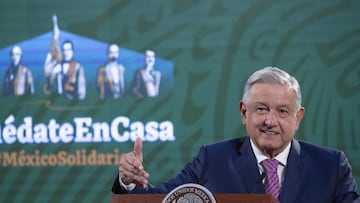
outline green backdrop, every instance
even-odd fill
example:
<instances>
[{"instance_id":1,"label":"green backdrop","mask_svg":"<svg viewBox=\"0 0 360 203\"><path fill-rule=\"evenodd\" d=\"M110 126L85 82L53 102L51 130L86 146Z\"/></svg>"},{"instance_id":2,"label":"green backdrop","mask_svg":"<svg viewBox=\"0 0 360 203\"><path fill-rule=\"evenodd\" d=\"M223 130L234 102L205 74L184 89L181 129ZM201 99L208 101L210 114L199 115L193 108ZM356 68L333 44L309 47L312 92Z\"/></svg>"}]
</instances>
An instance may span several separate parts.
<instances>
[{"instance_id":1,"label":"green backdrop","mask_svg":"<svg viewBox=\"0 0 360 203\"><path fill-rule=\"evenodd\" d=\"M241 97L243 84L250 73L266 66L277 66L289 72L299 80L303 95L303 105L306 109L306 114L296 138L343 150L347 154L358 184L360 179L360 60L360 32L359 19L360 1L351 0L335 1L241 1L237 0L189 1L101 0L76 1L34 0L23 1L1 0L0 5L0 45L1 53L0 70L1 86L8 63L8 49L16 44L24 44L52 31L52 13L58 16L60 29L65 32L102 45L88 48L85 43L75 47L77 57L89 50L93 51L86 72L94 73L107 44L116 42L121 48L120 54L129 51L139 57L127 69L131 73L137 64L142 64L140 57L146 49L154 49L159 62L164 60L169 66L167 78L161 88L166 89L158 97L139 99L128 97L118 100L100 100L94 87L89 85L86 99L81 101L70 101L55 95L47 96L42 93L42 73L46 52L32 46L29 58L24 51L24 58L29 62L28 67L34 72L36 91L34 95L14 97L0 96L0 139L0 202L110 202L112 184L117 172L118 154L132 150L133 143L130 135L125 141L109 140L76 142L38 143L5 142L4 131L10 125L20 128L26 118L31 118L32 125L48 125L52 119L62 125L73 126L76 131L76 119L90 120L94 123L111 123L120 118L127 118L133 126L171 123L168 136L175 139L144 141L144 166L150 173L150 181L155 184L174 176L197 154L200 145L243 135L245 131L238 109L238 102ZM118 127L119 132L131 131L130 127L125 129ZM51 45L46 40L40 47ZM95 82L90 78L87 83Z\"/></svg>"}]
</instances>

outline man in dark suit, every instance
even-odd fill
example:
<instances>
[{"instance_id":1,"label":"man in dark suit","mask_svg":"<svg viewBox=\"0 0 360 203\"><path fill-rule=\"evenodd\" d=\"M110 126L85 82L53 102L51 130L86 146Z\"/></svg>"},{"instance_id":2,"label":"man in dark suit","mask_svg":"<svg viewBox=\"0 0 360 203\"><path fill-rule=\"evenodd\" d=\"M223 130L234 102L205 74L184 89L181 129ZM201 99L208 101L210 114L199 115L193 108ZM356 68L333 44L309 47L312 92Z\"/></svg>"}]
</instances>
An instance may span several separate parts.
<instances>
[{"instance_id":1,"label":"man in dark suit","mask_svg":"<svg viewBox=\"0 0 360 203\"><path fill-rule=\"evenodd\" d=\"M148 184L149 175L142 166L142 143L140 137L136 140L133 152L122 155L118 175L114 182L112 189L113 193L167 193L176 187L185 183L195 183L202 184L213 193L251 193L270 194L282 202L288 203L293 202L319 203L338 202L360 202L359 196L356 191L357 186L352 174L350 165L344 153L337 150L323 147L294 139L295 134L305 113L305 109L301 105L301 92L297 80L281 69L271 67L267 67L252 74L246 82L242 99L239 104L243 124L247 127L248 136L223 141L209 145L204 145L192 162L187 164L178 176L171 180L154 187Z\"/></svg>"}]
</instances>

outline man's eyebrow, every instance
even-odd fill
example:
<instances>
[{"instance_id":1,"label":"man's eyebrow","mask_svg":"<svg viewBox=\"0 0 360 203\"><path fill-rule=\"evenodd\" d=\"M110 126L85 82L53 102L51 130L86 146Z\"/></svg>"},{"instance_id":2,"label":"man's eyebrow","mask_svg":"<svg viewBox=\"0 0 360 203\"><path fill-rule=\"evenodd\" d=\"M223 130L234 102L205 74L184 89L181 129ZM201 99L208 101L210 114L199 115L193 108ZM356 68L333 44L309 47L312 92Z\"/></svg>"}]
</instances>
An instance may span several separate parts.
<instances>
[{"instance_id":1,"label":"man's eyebrow","mask_svg":"<svg viewBox=\"0 0 360 203\"><path fill-rule=\"evenodd\" d=\"M280 108L284 107L289 108L291 108L291 105L287 104L285 104L277 106Z\"/></svg>"},{"instance_id":2,"label":"man's eyebrow","mask_svg":"<svg viewBox=\"0 0 360 203\"><path fill-rule=\"evenodd\" d=\"M290 104L281 104L274 107L275 108L286 108L291 109L292 108ZM266 103L262 102L254 102L253 106L260 106L258 105L266 106L270 106Z\"/></svg>"},{"instance_id":3,"label":"man's eyebrow","mask_svg":"<svg viewBox=\"0 0 360 203\"><path fill-rule=\"evenodd\" d=\"M257 101L258 102L254 102L254 105L263 105L268 106L266 103Z\"/></svg>"}]
</instances>

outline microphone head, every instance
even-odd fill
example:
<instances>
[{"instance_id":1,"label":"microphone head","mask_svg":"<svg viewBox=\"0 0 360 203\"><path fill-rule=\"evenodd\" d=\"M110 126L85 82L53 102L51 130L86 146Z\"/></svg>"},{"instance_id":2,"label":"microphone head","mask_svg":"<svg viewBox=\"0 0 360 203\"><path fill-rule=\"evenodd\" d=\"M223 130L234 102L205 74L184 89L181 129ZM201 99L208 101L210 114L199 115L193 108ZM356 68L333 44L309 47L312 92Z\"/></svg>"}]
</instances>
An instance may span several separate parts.
<instances>
[{"instance_id":1,"label":"microphone head","mask_svg":"<svg viewBox=\"0 0 360 203\"><path fill-rule=\"evenodd\" d=\"M257 179L255 183L254 189L253 189L252 193L253 195L256 191L258 187L258 185L260 185L266 176L267 175L266 171L263 171Z\"/></svg>"},{"instance_id":2,"label":"microphone head","mask_svg":"<svg viewBox=\"0 0 360 203\"><path fill-rule=\"evenodd\" d=\"M266 176L267 175L266 171L263 171L256 181L256 184L260 184Z\"/></svg>"}]
</instances>

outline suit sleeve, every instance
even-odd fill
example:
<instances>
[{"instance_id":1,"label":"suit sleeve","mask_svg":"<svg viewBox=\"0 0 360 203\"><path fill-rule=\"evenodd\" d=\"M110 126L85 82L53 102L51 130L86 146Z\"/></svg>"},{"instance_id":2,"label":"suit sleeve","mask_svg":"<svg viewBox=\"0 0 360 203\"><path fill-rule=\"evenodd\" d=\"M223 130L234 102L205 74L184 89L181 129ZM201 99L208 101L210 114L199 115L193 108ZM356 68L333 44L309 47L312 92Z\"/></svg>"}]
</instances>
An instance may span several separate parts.
<instances>
[{"instance_id":1,"label":"suit sleeve","mask_svg":"<svg viewBox=\"0 0 360 203\"><path fill-rule=\"evenodd\" d=\"M206 147L201 147L198 156L195 157L192 162L188 163L176 177L167 182L164 182L155 187L149 184L148 188L144 189L145 188L136 187L130 192L120 186L118 174L115 179L112 188L112 192L115 194L125 194L129 193L133 194L156 193L167 193L178 186L187 183L194 183L201 184L205 181L202 177L203 172L206 158Z\"/></svg>"},{"instance_id":2,"label":"suit sleeve","mask_svg":"<svg viewBox=\"0 0 360 203\"><path fill-rule=\"evenodd\" d=\"M127 190L122 187L121 186L119 180L119 174L118 174L115 179L112 187L112 193L117 194L125 194L130 193Z\"/></svg>"},{"instance_id":3,"label":"suit sleeve","mask_svg":"<svg viewBox=\"0 0 360 203\"><path fill-rule=\"evenodd\" d=\"M351 167L346 156L344 152L340 152L339 159L339 163L337 183L337 187L335 195L336 195L336 199L335 202L360 202L360 198L356 191L357 191L357 186L354 177L352 176Z\"/></svg>"}]
</instances>

